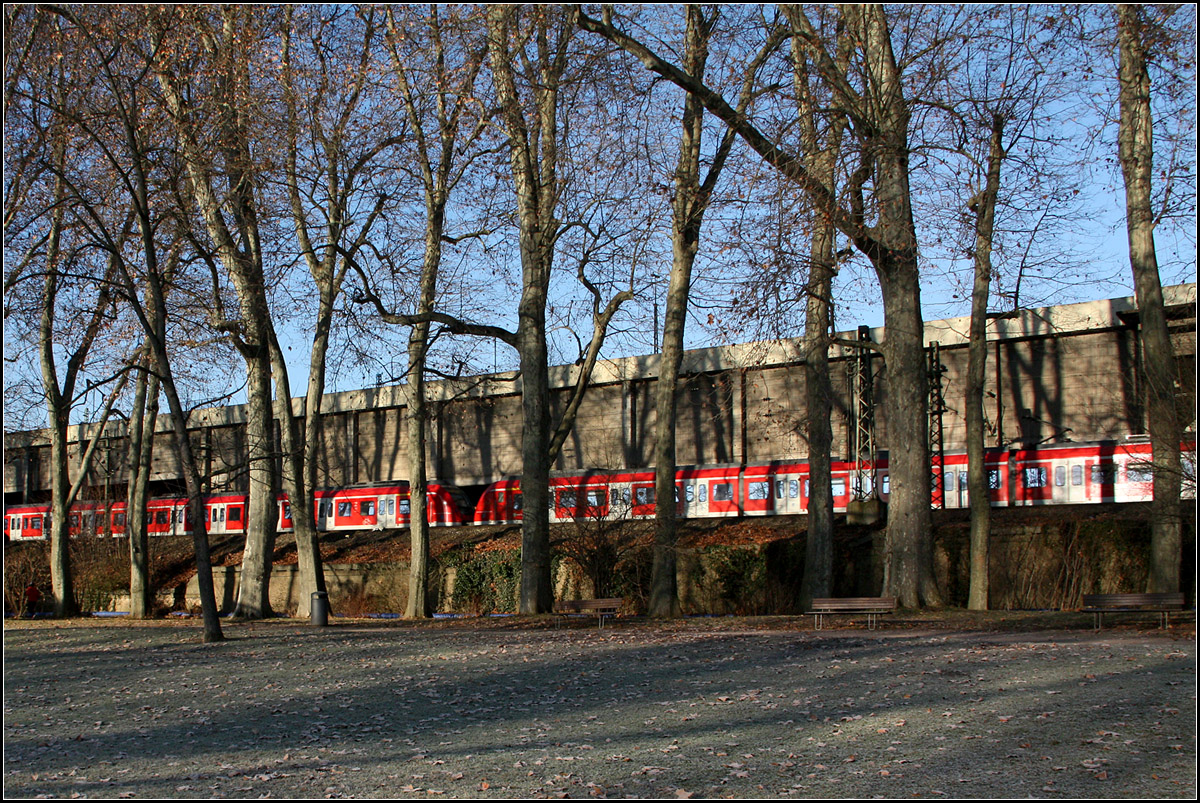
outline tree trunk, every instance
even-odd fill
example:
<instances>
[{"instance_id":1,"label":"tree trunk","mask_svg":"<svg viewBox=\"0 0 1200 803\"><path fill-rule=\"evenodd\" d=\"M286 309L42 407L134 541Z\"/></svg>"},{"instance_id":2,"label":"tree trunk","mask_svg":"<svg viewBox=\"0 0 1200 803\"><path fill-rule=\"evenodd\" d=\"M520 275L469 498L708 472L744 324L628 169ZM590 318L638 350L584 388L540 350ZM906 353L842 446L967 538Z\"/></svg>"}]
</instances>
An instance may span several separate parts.
<instances>
[{"instance_id":1,"label":"tree trunk","mask_svg":"<svg viewBox=\"0 0 1200 803\"><path fill-rule=\"evenodd\" d=\"M833 569L832 541L834 526L834 503L832 491L832 412L833 392L829 374L829 338L832 279L834 271L834 228L817 223L811 244L804 349L805 396L808 442L809 488L805 559L800 602L802 609L807 609L813 598L831 597Z\"/></svg>"},{"instance_id":2,"label":"tree trunk","mask_svg":"<svg viewBox=\"0 0 1200 803\"><path fill-rule=\"evenodd\" d=\"M895 596L903 607L941 604L932 565L932 535L927 384L916 236L911 204L907 132L909 117L884 10L876 5L860 8L864 58L873 94L878 98L878 106L871 109L876 130L868 143L879 220L868 236L856 239L860 249L869 256L878 277L884 301L887 433L890 485L884 571L884 595Z\"/></svg>"},{"instance_id":3,"label":"tree trunk","mask_svg":"<svg viewBox=\"0 0 1200 803\"><path fill-rule=\"evenodd\" d=\"M245 542L237 601L233 614L239 617L258 619L269 617L272 613L269 592L278 517L274 476L274 424L270 388L270 364L266 359L266 348L261 348L247 355L247 411L246 432L249 485L249 498L245 522Z\"/></svg>"},{"instance_id":4,"label":"tree trunk","mask_svg":"<svg viewBox=\"0 0 1200 803\"><path fill-rule=\"evenodd\" d=\"M987 312L992 271L991 256L996 204L999 190L1001 165L1005 155L1002 144L1005 121L999 114L993 116L985 188L973 209L976 216L976 235L965 405L968 469L968 490L970 517L970 562L968 607L973 610L988 610L989 581L990 492L985 461L984 439L985 435L983 403L987 360Z\"/></svg>"},{"instance_id":5,"label":"tree trunk","mask_svg":"<svg viewBox=\"0 0 1200 803\"><path fill-rule=\"evenodd\" d=\"M138 377L129 425L128 487L125 529L130 551L130 616L136 619L149 618L153 612L153 599L149 573L149 545L146 504L149 498L149 480L153 456L153 444L158 408L159 380L148 345L143 362L145 369Z\"/></svg>"},{"instance_id":6,"label":"tree trunk","mask_svg":"<svg viewBox=\"0 0 1200 803\"><path fill-rule=\"evenodd\" d=\"M577 11L570 6L533 20L539 45L535 64L515 57L510 49L510 34L518 13L514 6L488 6L490 60L501 120L509 139L511 174L518 212L522 288L516 337L522 380L522 491L523 495L522 560L519 611L524 614L548 613L553 607L549 538L550 407L546 336L546 302L559 223L555 216L558 203L558 86L567 64L567 47L573 35ZM514 65L526 63L537 73L526 77L534 84L528 113L517 92Z\"/></svg>"},{"instance_id":7,"label":"tree trunk","mask_svg":"<svg viewBox=\"0 0 1200 803\"><path fill-rule=\"evenodd\" d=\"M884 345L886 372L886 415L890 488L885 546L883 595L896 597L902 607L941 604L933 573L930 502L931 496L927 406L928 394L916 254L914 250L907 252L886 252L876 265L883 289L886 341Z\"/></svg>"},{"instance_id":8,"label":"tree trunk","mask_svg":"<svg viewBox=\"0 0 1200 803\"><path fill-rule=\"evenodd\" d=\"M673 258L665 309L662 348L655 394L656 433L655 450L655 537L648 614L655 617L676 617L681 614L677 586L676 549L677 536L676 471L677 386L681 364L692 269L698 249L702 222L708 198L701 190L700 156L703 134L704 110L701 102L690 94L685 95L673 206L672 243ZM683 70L702 81L708 54L708 39L714 20L706 20L700 6L687 6L687 26Z\"/></svg>"},{"instance_id":9,"label":"tree trunk","mask_svg":"<svg viewBox=\"0 0 1200 803\"><path fill-rule=\"evenodd\" d=\"M418 323L411 327L408 348L409 365L408 386L408 450L410 506L410 534L411 550L408 601L405 614L406 618L428 618L433 613L429 591L430 545L428 514L426 446L427 415L425 393L425 374L430 328L429 323ZM418 313L430 312L434 307L438 269L440 265L445 203L443 193L435 191L427 201L427 229Z\"/></svg>"},{"instance_id":10,"label":"tree trunk","mask_svg":"<svg viewBox=\"0 0 1200 803\"><path fill-rule=\"evenodd\" d=\"M1180 501L1182 478L1180 451L1181 436L1175 398L1177 374L1164 307L1153 232L1155 223L1152 201L1153 144L1149 77L1140 8L1121 4L1117 9L1120 62L1119 66L1120 98L1119 153L1126 192L1129 250L1141 327L1141 357L1145 384L1147 421L1153 453L1153 486L1151 560L1148 588L1149 592L1174 592L1179 590L1182 540Z\"/></svg>"}]
</instances>

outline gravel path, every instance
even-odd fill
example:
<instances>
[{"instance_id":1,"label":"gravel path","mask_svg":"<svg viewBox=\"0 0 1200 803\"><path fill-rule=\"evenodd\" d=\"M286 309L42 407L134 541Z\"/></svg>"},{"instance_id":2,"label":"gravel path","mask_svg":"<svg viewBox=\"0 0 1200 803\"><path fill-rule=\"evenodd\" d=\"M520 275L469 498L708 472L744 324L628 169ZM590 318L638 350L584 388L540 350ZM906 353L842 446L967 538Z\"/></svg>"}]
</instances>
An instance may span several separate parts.
<instances>
[{"instance_id":1,"label":"gravel path","mask_svg":"<svg viewBox=\"0 0 1200 803\"><path fill-rule=\"evenodd\" d=\"M703 797L1192 798L1196 797L1196 641L1149 630L949 633L923 630L739 630L699 623L676 627L623 623L603 631L579 622L558 630L537 622L498 627L340 623L321 629L292 621L226 625L227 642L199 644L197 626L36 622L8 625L5 630L4 797Z\"/></svg>"}]
</instances>

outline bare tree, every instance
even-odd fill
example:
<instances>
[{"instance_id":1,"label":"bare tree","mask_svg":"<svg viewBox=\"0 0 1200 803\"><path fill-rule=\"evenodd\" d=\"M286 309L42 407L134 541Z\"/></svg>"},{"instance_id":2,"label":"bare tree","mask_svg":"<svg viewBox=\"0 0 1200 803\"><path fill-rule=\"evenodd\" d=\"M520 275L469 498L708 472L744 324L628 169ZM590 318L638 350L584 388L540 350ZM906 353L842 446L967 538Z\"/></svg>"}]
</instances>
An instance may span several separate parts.
<instances>
[{"instance_id":1,"label":"bare tree","mask_svg":"<svg viewBox=\"0 0 1200 803\"><path fill-rule=\"evenodd\" d=\"M1182 535L1179 511L1182 470L1180 454L1181 433L1176 408L1176 368L1165 312L1154 235L1158 214L1154 208L1154 149L1149 62L1156 56L1156 47L1165 44L1167 20L1174 10L1124 5L1116 6L1119 53L1119 156L1125 185L1127 230L1136 301L1140 317L1142 367L1145 377L1147 421L1153 453L1153 494L1151 560L1148 590L1154 592L1179 591ZM1191 10L1192 38L1194 42L1194 9Z\"/></svg>"},{"instance_id":2,"label":"bare tree","mask_svg":"<svg viewBox=\"0 0 1200 803\"><path fill-rule=\"evenodd\" d=\"M399 21L391 7L387 11L387 42L397 86L410 129L424 206L424 252L415 307L416 320L409 327L407 381L407 421L411 548L409 593L405 615L409 618L425 618L432 614L429 590L429 530L427 510L426 420L425 375L430 342L430 321L422 317L435 310L444 241L448 240L446 218L450 196L474 161L484 152L476 146L488 121L476 93L476 83L486 56L486 40L475 14L443 16L435 5L426 10L407 9Z\"/></svg>"},{"instance_id":3,"label":"bare tree","mask_svg":"<svg viewBox=\"0 0 1200 803\"><path fill-rule=\"evenodd\" d=\"M933 574L926 402L927 397L917 244L909 183L908 140L911 100L905 96L903 75L892 48L888 15L881 6L844 7L840 10L854 47L846 67L829 48L837 44L822 36L800 8L792 21L814 64L814 73L827 88L838 108L847 116L858 164L848 183L848 204L841 204L834 192L809 170L801 155L782 147L727 103L719 94L615 27L608 6L601 21L581 15L580 22L587 30L601 34L638 57L646 67L701 98L706 108L733 128L762 158L788 176L871 261L882 289L887 339L881 346L888 377L887 413L891 488L884 562L884 593L896 595L904 606L939 605L942 599Z\"/></svg>"},{"instance_id":4,"label":"bare tree","mask_svg":"<svg viewBox=\"0 0 1200 803\"><path fill-rule=\"evenodd\" d=\"M576 31L576 7L545 7L489 6L487 15L491 69L498 107L497 116L509 140L511 174L518 216L523 283L516 332L509 342L516 346L521 366L523 422L522 439L522 490L523 496L521 613L549 613L553 604L549 550L548 486L550 465L566 435L600 349L608 322L631 292L622 290L601 308L599 289L591 286L595 327L573 394L557 432L551 432L546 315L548 288L562 226L558 217L563 189L560 172L562 139L560 95L570 67L583 72L572 46ZM586 260L581 258L577 275L582 278Z\"/></svg>"},{"instance_id":5,"label":"bare tree","mask_svg":"<svg viewBox=\"0 0 1200 803\"><path fill-rule=\"evenodd\" d=\"M151 349L153 362L171 410L175 438L189 498L185 523L190 525L195 550L205 642L223 639L214 595L200 476L187 433L187 418L174 379L167 344L167 312L164 278L159 265L163 219L156 181L164 183L173 192L173 176L163 177L156 155L161 152L163 129L141 114L147 105L149 55L144 16L137 12L92 14L90 10L59 7L44 7L64 36L63 47L69 46L90 81L95 81L91 107L51 106L51 110L97 156L94 161L64 163L56 175L81 230L86 230L89 247L102 254L108 267L107 288L134 315ZM131 263L134 254L143 270L140 275ZM141 303L144 292L150 304Z\"/></svg>"},{"instance_id":6,"label":"bare tree","mask_svg":"<svg viewBox=\"0 0 1200 803\"><path fill-rule=\"evenodd\" d=\"M812 219L808 272L804 342L806 415L807 419L810 487L804 575L801 590L801 606L806 606L813 598L826 597L832 594L834 516L832 486L832 431L833 391L829 373L830 332L832 325L832 283L837 270L836 228L829 216L818 210ZM810 172L832 191L835 185L846 123L845 116L835 111L829 116L823 115L811 72L811 57L802 35L803 21L797 8L790 5L784 7L791 34L791 58L802 149ZM844 27L836 32L835 60L844 73L849 56L848 34Z\"/></svg>"},{"instance_id":7,"label":"bare tree","mask_svg":"<svg viewBox=\"0 0 1200 803\"><path fill-rule=\"evenodd\" d=\"M676 578L677 515L675 497L677 407L676 402L693 268L699 249L703 220L736 136L728 127L703 171L704 107L696 96L685 93L672 205L672 262L664 314L663 336L655 398L655 458L656 474L655 541L649 605L650 616L671 617L680 615ZM718 7L687 6L682 70L703 82L711 37L721 15ZM743 112L752 99L757 70L782 39L778 36L769 38L746 71L738 112Z\"/></svg>"},{"instance_id":8,"label":"bare tree","mask_svg":"<svg viewBox=\"0 0 1200 803\"><path fill-rule=\"evenodd\" d=\"M258 103L251 75L251 62L261 38L264 20L253 10L227 7L217 10L194 8L156 11L157 56L153 66L164 103L175 130L181 161L189 175L186 190L204 230L191 238L202 255L225 270L237 293L237 312L231 317L223 305L219 286L214 281L212 324L226 333L245 361L247 374L247 437L249 490L245 547L235 615L259 619L270 614L269 586L277 518L272 398L272 343L277 340L266 293L262 225L266 213L261 195L262 162L251 152L252 130L265 122L255 112Z\"/></svg>"},{"instance_id":9,"label":"bare tree","mask_svg":"<svg viewBox=\"0 0 1200 803\"><path fill-rule=\"evenodd\" d=\"M374 53L382 39L383 27L374 8L361 7L329 14L323 9L287 9L283 25L283 76L286 124L285 180L293 224L302 257L309 270L317 301L303 419L294 421L290 408L290 387L286 362L277 341L271 341L278 417L281 423L284 459L283 484L290 500L303 582L299 597L299 611L307 613L311 591L326 591L313 516L319 457L323 447L322 402L325 390L331 337L348 270L371 248L391 197L390 172L381 164L403 140L401 115L396 114L382 84L372 77L378 66Z\"/></svg>"}]
</instances>

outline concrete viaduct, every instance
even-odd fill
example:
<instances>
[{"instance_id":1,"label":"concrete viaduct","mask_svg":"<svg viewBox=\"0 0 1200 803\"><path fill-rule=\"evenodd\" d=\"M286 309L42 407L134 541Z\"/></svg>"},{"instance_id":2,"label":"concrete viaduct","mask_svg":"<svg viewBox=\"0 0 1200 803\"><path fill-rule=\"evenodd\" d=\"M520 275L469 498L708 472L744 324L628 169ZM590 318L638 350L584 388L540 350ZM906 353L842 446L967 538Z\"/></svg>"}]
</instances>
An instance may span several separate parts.
<instances>
[{"instance_id":1,"label":"concrete viaduct","mask_svg":"<svg viewBox=\"0 0 1200 803\"><path fill-rule=\"evenodd\" d=\"M1033 445L1040 442L1118 440L1145 432L1137 314L1132 298L1117 299L1027 310L990 321L988 379L985 404L989 446ZM755 462L806 457L803 352L798 339L694 350L685 354L679 397L678 461L681 465ZM520 473L520 378L511 372L429 383L432 414L428 454L431 477L469 489ZM648 467L652 458L657 355L602 361L555 469ZM381 386L326 396L321 485L331 487L407 479L401 386ZM196 410L189 425L212 492L247 489L243 406ZM832 352L835 457L851 455L855 421L854 386L865 364L873 379L877 446L887 449L887 424L881 403L888 390L881 357L863 363L860 349L840 344ZM938 345L944 408L940 423L945 451L964 450L963 391L966 371L968 318L928 321L924 340ZM49 487L49 441L43 431L5 434L4 489L6 504L46 499ZM1178 365L1184 425L1195 429L1196 284L1165 288ZM72 428L72 465L93 437L105 438L89 476L90 498L122 498L126 472L123 422L99 430L87 425ZM167 423L160 415L153 465L154 494L176 493L182 482ZM551 369L555 401L561 401L575 378L573 365ZM886 336L882 328L868 331L877 343Z\"/></svg>"}]
</instances>

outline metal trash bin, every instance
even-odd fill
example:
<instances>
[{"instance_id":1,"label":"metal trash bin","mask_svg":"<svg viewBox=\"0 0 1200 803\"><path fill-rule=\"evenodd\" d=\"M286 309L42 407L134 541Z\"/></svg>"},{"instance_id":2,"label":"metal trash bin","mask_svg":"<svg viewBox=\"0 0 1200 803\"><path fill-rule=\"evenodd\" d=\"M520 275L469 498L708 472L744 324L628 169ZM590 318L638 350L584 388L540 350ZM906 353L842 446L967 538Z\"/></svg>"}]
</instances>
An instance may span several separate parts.
<instances>
[{"instance_id":1,"label":"metal trash bin","mask_svg":"<svg viewBox=\"0 0 1200 803\"><path fill-rule=\"evenodd\" d=\"M310 608L310 617L312 625L320 627L328 626L329 606L328 592L318 592L311 593Z\"/></svg>"}]
</instances>

